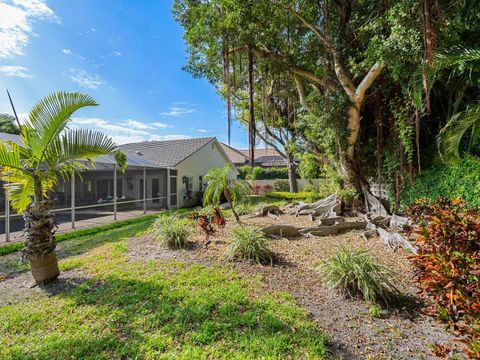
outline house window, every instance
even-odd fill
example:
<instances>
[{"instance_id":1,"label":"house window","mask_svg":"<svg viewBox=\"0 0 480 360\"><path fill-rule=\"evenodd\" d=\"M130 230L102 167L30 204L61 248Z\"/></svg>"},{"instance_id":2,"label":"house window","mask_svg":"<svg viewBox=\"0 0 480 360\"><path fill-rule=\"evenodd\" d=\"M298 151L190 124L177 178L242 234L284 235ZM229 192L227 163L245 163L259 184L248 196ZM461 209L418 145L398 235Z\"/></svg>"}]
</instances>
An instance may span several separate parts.
<instances>
[{"instance_id":1,"label":"house window","mask_svg":"<svg viewBox=\"0 0 480 360\"><path fill-rule=\"evenodd\" d=\"M201 176L199 176L199 191L202 192L203 190L203 177Z\"/></svg>"}]
</instances>

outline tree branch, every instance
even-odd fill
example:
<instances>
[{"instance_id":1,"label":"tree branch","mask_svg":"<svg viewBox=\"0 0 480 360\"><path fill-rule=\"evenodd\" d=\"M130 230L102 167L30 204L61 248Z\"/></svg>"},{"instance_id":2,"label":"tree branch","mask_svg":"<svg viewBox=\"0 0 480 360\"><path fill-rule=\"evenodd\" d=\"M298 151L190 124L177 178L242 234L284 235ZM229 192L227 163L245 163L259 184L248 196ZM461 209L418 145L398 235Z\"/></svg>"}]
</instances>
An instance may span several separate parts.
<instances>
[{"instance_id":1,"label":"tree branch","mask_svg":"<svg viewBox=\"0 0 480 360\"><path fill-rule=\"evenodd\" d=\"M379 63L375 63L364 78L363 79L355 91L354 96L358 101L363 102L365 95L366 92L372 84L377 78L381 73L384 67L384 65Z\"/></svg>"}]
</instances>

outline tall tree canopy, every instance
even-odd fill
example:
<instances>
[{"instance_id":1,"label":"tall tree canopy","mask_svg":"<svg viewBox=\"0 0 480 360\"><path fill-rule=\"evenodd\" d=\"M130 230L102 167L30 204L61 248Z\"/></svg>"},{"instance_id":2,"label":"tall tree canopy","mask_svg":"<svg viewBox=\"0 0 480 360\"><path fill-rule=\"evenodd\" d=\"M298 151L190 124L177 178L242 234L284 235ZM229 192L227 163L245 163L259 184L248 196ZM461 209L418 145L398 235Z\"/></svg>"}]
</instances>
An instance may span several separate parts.
<instances>
[{"instance_id":1,"label":"tall tree canopy","mask_svg":"<svg viewBox=\"0 0 480 360\"><path fill-rule=\"evenodd\" d=\"M435 137L451 115L451 106L445 111L438 105L447 99L460 109L466 105L459 100L470 86L478 88L478 76L470 71L470 82L461 82L468 75L463 69L434 71L437 54L445 53L465 38L468 46L478 40L480 11L473 0L454 1L406 0L394 1L314 0L209 0L176 0L173 11L178 22L184 27L189 59L185 68L195 76L207 78L227 100L228 108L241 109L236 114L249 113L249 122L264 115L269 118L261 127L248 127L261 137L266 124L273 124L277 115L274 102L263 99L272 83L281 84L281 91L276 87L274 96L286 95L295 112L296 142L308 147L309 151L322 159L326 157L346 180L365 196L369 190L367 176L378 176L380 181L391 180L396 188L403 185L407 176L412 181L414 171L421 171L423 153L430 151ZM287 121L280 125L285 130L292 125ZM246 101L255 104L254 108L244 106ZM445 85L454 80L455 89Z\"/></svg>"}]
</instances>

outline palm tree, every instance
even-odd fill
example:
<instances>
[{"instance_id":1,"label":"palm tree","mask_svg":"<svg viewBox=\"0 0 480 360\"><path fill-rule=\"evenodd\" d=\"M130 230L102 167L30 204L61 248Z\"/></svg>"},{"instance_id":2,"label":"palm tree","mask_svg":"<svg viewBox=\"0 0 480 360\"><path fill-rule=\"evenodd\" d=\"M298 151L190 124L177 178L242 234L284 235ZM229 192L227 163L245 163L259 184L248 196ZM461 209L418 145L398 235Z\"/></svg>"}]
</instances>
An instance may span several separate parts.
<instances>
[{"instance_id":1,"label":"palm tree","mask_svg":"<svg viewBox=\"0 0 480 360\"><path fill-rule=\"evenodd\" d=\"M55 200L47 198L47 191L52 190L60 178L67 180L87 166L79 160L86 160L93 166L93 158L102 155L113 155L122 171L126 168L126 156L118 150L111 138L99 132L88 129L69 128L68 124L73 113L80 108L99 105L87 94L59 92L50 94L39 101L32 109L20 130L21 145L8 141L0 142L0 179L6 181L5 189L7 197L16 211L24 214L25 225L23 257L29 261L32 274L37 284L43 284L55 280L59 274L57 259L54 251L56 226L51 210Z\"/></svg>"},{"instance_id":2,"label":"palm tree","mask_svg":"<svg viewBox=\"0 0 480 360\"><path fill-rule=\"evenodd\" d=\"M470 151L472 146L480 140L480 100L475 103L470 105L464 110L453 115L439 133L437 140L439 150L442 160L447 161L459 158L462 141L469 132L469 141L468 150ZM438 56L436 64L437 70L453 68L454 73L458 67L464 68L468 67L478 66L480 61L480 48L476 49L467 49L459 47L452 50L447 54Z\"/></svg>"},{"instance_id":3,"label":"palm tree","mask_svg":"<svg viewBox=\"0 0 480 360\"><path fill-rule=\"evenodd\" d=\"M204 206L209 205L217 205L221 202L222 193L228 202L231 208L233 214L237 222L240 222L239 217L234 208L234 204L245 196L250 193L250 183L243 181L238 181L230 182L228 175L233 170L230 164L226 164L223 168L211 168L205 177L207 184L203 197L203 202Z\"/></svg>"}]
</instances>

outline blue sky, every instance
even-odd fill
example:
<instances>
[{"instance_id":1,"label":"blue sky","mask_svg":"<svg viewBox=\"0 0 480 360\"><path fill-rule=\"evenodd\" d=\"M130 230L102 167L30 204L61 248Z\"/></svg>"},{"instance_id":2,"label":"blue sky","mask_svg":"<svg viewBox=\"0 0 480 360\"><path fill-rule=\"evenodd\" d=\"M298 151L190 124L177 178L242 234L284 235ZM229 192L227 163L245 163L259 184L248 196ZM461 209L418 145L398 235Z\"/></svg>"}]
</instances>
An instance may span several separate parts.
<instances>
[{"instance_id":1,"label":"blue sky","mask_svg":"<svg viewBox=\"0 0 480 360\"><path fill-rule=\"evenodd\" d=\"M186 62L185 44L182 38L182 28L174 22L171 12L172 0L119 1L115 0L0 0L0 112L11 112L4 88L10 90L18 112L24 116L36 100L50 92L60 90L85 92L93 96L101 106L78 111L73 121L77 126L94 128L109 134L119 143L189 137L215 136L225 143L227 130L225 104L206 80L193 78L181 68ZM232 146L246 147L247 138L243 129L238 123L233 123Z\"/></svg>"}]
</instances>

